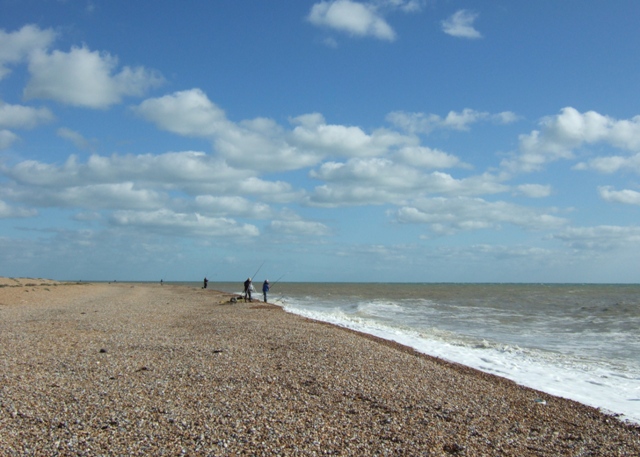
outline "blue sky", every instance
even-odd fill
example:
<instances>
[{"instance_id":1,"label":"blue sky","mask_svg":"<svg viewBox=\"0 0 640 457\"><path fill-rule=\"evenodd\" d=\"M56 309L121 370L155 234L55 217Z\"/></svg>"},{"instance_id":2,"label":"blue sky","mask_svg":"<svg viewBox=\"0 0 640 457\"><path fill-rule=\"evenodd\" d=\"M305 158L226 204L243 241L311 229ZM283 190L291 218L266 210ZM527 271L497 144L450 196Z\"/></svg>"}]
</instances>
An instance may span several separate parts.
<instances>
[{"instance_id":1,"label":"blue sky","mask_svg":"<svg viewBox=\"0 0 640 457\"><path fill-rule=\"evenodd\" d=\"M640 282L640 58L638 53L640 1L474 1L438 0L232 1L0 0L0 275L92 280L201 280L241 281L262 266L259 276L289 281L492 282Z\"/></svg>"}]
</instances>

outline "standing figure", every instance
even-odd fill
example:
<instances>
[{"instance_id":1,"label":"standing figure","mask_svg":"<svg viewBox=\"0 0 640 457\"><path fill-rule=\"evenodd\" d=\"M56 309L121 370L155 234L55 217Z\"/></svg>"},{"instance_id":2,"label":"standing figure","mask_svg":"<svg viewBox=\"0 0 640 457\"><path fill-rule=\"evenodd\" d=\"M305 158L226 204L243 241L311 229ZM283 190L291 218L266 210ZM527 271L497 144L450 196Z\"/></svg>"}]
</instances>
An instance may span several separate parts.
<instances>
[{"instance_id":1,"label":"standing figure","mask_svg":"<svg viewBox=\"0 0 640 457\"><path fill-rule=\"evenodd\" d=\"M204 281L204 283L203 288L206 289L208 284L208 280L205 276Z\"/></svg>"},{"instance_id":2,"label":"standing figure","mask_svg":"<svg viewBox=\"0 0 640 457\"><path fill-rule=\"evenodd\" d=\"M268 293L270 289L270 285L268 280L269 279L265 280L262 287L262 291L264 296L264 301L266 304L267 300L267 293Z\"/></svg>"},{"instance_id":3,"label":"standing figure","mask_svg":"<svg viewBox=\"0 0 640 457\"><path fill-rule=\"evenodd\" d=\"M251 296L253 285L252 287L252 282L251 278L248 278L244 283L244 297L245 303L247 300L252 301L252 296Z\"/></svg>"}]
</instances>

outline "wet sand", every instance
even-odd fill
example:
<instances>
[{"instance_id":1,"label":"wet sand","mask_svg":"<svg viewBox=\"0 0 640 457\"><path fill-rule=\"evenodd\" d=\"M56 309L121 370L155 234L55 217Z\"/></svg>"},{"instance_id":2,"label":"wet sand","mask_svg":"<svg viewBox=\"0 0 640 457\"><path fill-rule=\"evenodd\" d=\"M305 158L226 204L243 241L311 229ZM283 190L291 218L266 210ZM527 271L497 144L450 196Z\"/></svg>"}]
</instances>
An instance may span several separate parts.
<instances>
[{"instance_id":1,"label":"wet sand","mask_svg":"<svg viewBox=\"0 0 640 457\"><path fill-rule=\"evenodd\" d=\"M287 455L570 456L640 456L640 426L624 423L593 408L526 388L507 380L421 354L397 344L283 312L280 308L259 302L231 304L231 295L208 289L173 285L116 283L108 284L58 283L51 281L0 278L0 455Z\"/></svg>"}]
</instances>

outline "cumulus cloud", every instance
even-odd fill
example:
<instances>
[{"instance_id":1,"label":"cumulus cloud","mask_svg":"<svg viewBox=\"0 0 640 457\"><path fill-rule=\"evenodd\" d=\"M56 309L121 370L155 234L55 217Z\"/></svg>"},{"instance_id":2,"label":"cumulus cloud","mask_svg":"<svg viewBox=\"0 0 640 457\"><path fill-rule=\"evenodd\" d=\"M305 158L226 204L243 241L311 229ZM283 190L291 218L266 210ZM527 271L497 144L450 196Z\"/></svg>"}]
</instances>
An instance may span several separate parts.
<instances>
[{"instance_id":1,"label":"cumulus cloud","mask_svg":"<svg viewBox=\"0 0 640 457\"><path fill-rule=\"evenodd\" d=\"M0 171L8 180L0 189L0 198L34 207L78 208L84 214L93 214L92 220L105 220L99 212L113 212L108 220L116 226L137 228L160 234L176 234L200 236L254 236L258 234L257 228L249 224L240 224L231 217L281 220L283 215L269 206L266 201L281 203L301 200L305 192L294 191L289 183L281 181L267 181L230 167L225 162L201 152L186 151L179 153L101 156L93 153L85 162L72 155L64 164L50 164L32 160L20 162L12 166L1 164ZM25 217L35 214L35 210L29 212L10 207L4 201L1 208L1 217ZM305 222L297 218L297 230L301 233L325 233L318 224ZM295 229L292 223L288 230Z\"/></svg>"},{"instance_id":2,"label":"cumulus cloud","mask_svg":"<svg viewBox=\"0 0 640 457\"><path fill-rule=\"evenodd\" d=\"M628 189L616 191L610 186L601 186L597 188L599 194L602 199L608 202L620 203L636 205L640 205L640 192Z\"/></svg>"},{"instance_id":3,"label":"cumulus cloud","mask_svg":"<svg viewBox=\"0 0 640 457\"><path fill-rule=\"evenodd\" d=\"M521 135L519 141L519 155L503 161L501 165L512 172L530 172L540 170L548 163L562 159L574 159L574 149L597 143L604 143L616 148L636 152L640 147L640 116L636 116L628 120L617 120L593 111L582 113L571 107L565 107L558 115L543 118L540 124L541 128L526 135ZM579 167L586 168L591 165L582 163ZM600 166L605 166L606 162L600 162ZM592 160L591 164L598 164ZM609 160L609 165L614 164Z\"/></svg>"},{"instance_id":4,"label":"cumulus cloud","mask_svg":"<svg viewBox=\"0 0 640 457\"><path fill-rule=\"evenodd\" d=\"M9 130L3 129L4 130L0 130L0 150L8 148L16 141L18 140L18 136Z\"/></svg>"},{"instance_id":5,"label":"cumulus cloud","mask_svg":"<svg viewBox=\"0 0 640 457\"><path fill-rule=\"evenodd\" d=\"M17 185L32 188L34 193L46 193L53 190L101 184L115 184L127 182L135 182L139 185L167 191L178 190L192 195L206 193L246 195L260 195L264 200L289 201L298 197L289 184L281 181L265 181L244 171L232 168L223 161L199 151L184 151L160 154L120 155L104 156L93 154L84 162L79 161L77 157L72 155L64 164L49 164L32 160L23 161L12 166L0 165L0 172L14 181Z\"/></svg>"},{"instance_id":6,"label":"cumulus cloud","mask_svg":"<svg viewBox=\"0 0 640 457\"><path fill-rule=\"evenodd\" d=\"M266 204L260 202L256 202L240 196L198 195L195 199L195 204L200 212L204 212L221 216L228 216L243 217L257 219L266 219L274 216L274 211Z\"/></svg>"},{"instance_id":7,"label":"cumulus cloud","mask_svg":"<svg viewBox=\"0 0 640 457\"><path fill-rule=\"evenodd\" d=\"M32 217L37 215L37 211L33 209L20 208L11 206L4 201L0 200L0 219L17 218L23 218Z\"/></svg>"},{"instance_id":8,"label":"cumulus cloud","mask_svg":"<svg viewBox=\"0 0 640 457\"><path fill-rule=\"evenodd\" d=\"M146 100L133 109L137 114L154 123L160 128L181 135L199 137L210 140L215 150L228 164L237 168L264 171L282 171L299 169L316 165L328 157L366 157L383 155L396 148L417 143L417 138L380 128L369 134L359 127L329 124L320 113L312 113L290 118L293 129L287 130L272 119L259 118L234 122L229 120L223 110L209 100L206 94L197 88L157 98Z\"/></svg>"},{"instance_id":9,"label":"cumulus cloud","mask_svg":"<svg viewBox=\"0 0 640 457\"><path fill-rule=\"evenodd\" d=\"M272 120L262 118L235 123L228 120L224 111L208 99L205 93L198 89L192 89L157 98L146 100L133 109L137 114L154 123L160 128L180 135L206 138L212 141L216 150L226 159L228 163L239 168L267 170L286 170L299 168L316 164L320 158L312 152L300 151L285 141L283 129Z\"/></svg>"},{"instance_id":10,"label":"cumulus cloud","mask_svg":"<svg viewBox=\"0 0 640 457\"><path fill-rule=\"evenodd\" d=\"M304 235L326 235L330 231L321 223L303 220L290 211L277 211L265 202L270 201L277 203L300 201L305 192L294 191L289 183L281 181L267 181L228 166L225 162L200 152L188 151L179 153L101 156L93 153L85 162L72 155L64 164L49 164L32 160L20 162L12 166L1 164L0 171L8 180L0 189L0 198L34 207L78 208L81 215L90 214L90 218L78 216L75 220L108 221L115 226L147 231L155 234L207 237L254 237L260 233L254 225L238 223L233 217L265 220L274 219L267 229L280 233ZM0 217L27 217L35 214L35 210L24 210L12 207L0 199Z\"/></svg>"},{"instance_id":11,"label":"cumulus cloud","mask_svg":"<svg viewBox=\"0 0 640 457\"><path fill-rule=\"evenodd\" d=\"M425 4L427 0L378 0L376 3L384 7L394 9L398 9L404 12L411 13L421 11Z\"/></svg>"},{"instance_id":12,"label":"cumulus cloud","mask_svg":"<svg viewBox=\"0 0 640 457\"><path fill-rule=\"evenodd\" d=\"M640 153L629 156L623 156L615 155L613 156L597 157L586 162L581 162L575 165L574 169L579 170L593 170L605 174L611 174L623 170L630 171L636 173L640 173Z\"/></svg>"},{"instance_id":13,"label":"cumulus cloud","mask_svg":"<svg viewBox=\"0 0 640 457\"><path fill-rule=\"evenodd\" d=\"M480 198L458 197L450 198L442 197L415 200L411 206L403 206L393 213L399 223L427 224L433 232L440 234L449 234L461 231L484 229L499 229L502 224L511 224L527 229L534 230L553 229L561 227L568 222L564 219L537 209L528 208L502 201L490 202Z\"/></svg>"},{"instance_id":14,"label":"cumulus cloud","mask_svg":"<svg viewBox=\"0 0 640 457\"><path fill-rule=\"evenodd\" d=\"M199 89L190 89L192 90L181 91L161 97L145 100L139 105L132 108L136 113L155 124L163 130L186 136L203 137L209 137L231 126L224 111L209 100L205 93Z\"/></svg>"},{"instance_id":15,"label":"cumulus cloud","mask_svg":"<svg viewBox=\"0 0 640 457\"><path fill-rule=\"evenodd\" d=\"M19 137L8 129L31 129L41 124L50 122L55 118L48 108L34 108L26 106L8 104L0 101L0 150L10 147Z\"/></svg>"},{"instance_id":16,"label":"cumulus cloud","mask_svg":"<svg viewBox=\"0 0 640 457\"><path fill-rule=\"evenodd\" d=\"M442 22L442 30L447 34L455 37L473 39L483 38L482 36L474 27L474 23L478 16L478 14L464 9L456 12L450 17Z\"/></svg>"},{"instance_id":17,"label":"cumulus cloud","mask_svg":"<svg viewBox=\"0 0 640 457\"><path fill-rule=\"evenodd\" d=\"M269 230L272 232L285 235L308 236L326 236L330 234L330 229L324 224L312 221L294 220L275 220L270 223Z\"/></svg>"},{"instance_id":18,"label":"cumulus cloud","mask_svg":"<svg viewBox=\"0 0 640 457\"><path fill-rule=\"evenodd\" d=\"M29 57L29 68L31 78L26 87L24 93L27 99L41 98L54 100L69 105L91 108L105 108L121 102L124 96L142 96L147 91L162 84L164 80L158 73L141 67L132 68L125 65L117 74L118 59L110 54L92 51L84 47L74 47L67 53L56 50L50 53L43 50L36 50Z\"/></svg>"},{"instance_id":19,"label":"cumulus cloud","mask_svg":"<svg viewBox=\"0 0 640 457\"><path fill-rule=\"evenodd\" d=\"M56 37L56 33L52 29L42 30L35 25L25 25L20 30L9 33L0 28L0 80L10 72L8 65L20 63L26 60L34 51L47 49L54 41Z\"/></svg>"},{"instance_id":20,"label":"cumulus cloud","mask_svg":"<svg viewBox=\"0 0 640 457\"><path fill-rule=\"evenodd\" d=\"M442 129L465 131L469 130L470 126L475 123L486 121L492 122L498 124L508 124L518 120L518 116L514 113L507 111L495 114L465 108L462 112L450 111L444 118L436 114L414 113L409 113L401 111L392 112L387 115L387 121L393 125L407 132L415 134L419 133L428 134L435 130Z\"/></svg>"},{"instance_id":21,"label":"cumulus cloud","mask_svg":"<svg viewBox=\"0 0 640 457\"><path fill-rule=\"evenodd\" d=\"M292 118L291 123L297 124L288 137L291 143L300 149L317 152L319 157L335 156L342 157L358 157L383 155L393 146L413 141L414 140L385 130L374 131L370 136L359 127L327 124L323 116L317 113Z\"/></svg>"},{"instance_id":22,"label":"cumulus cloud","mask_svg":"<svg viewBox=\"0 0 640 457\"><path fill-rule=\"evenodd\" d=\"M33 128L40 124L52 121L54 117L50 110L46 108L34 108L26 106L8 104L0 101L0 128L17 128L28 129Z\"/></svg>"},{"instance_id":23,"label":"cumulus cloud","mask_svg":"<svg viewBox=\"0 0 640 457\"><path fill-rule=\"evenodd\" d=\"M32 187L12 187L4 191L13 199L33 206L46 207L100 209L140 209L159 208L165 203L163 195L153 190L142 188L131 182L122 182L110 184L88 184L81 186L71 186L55 188L48 188L46 193Z\"/></svg>"},{"instance_id":24,"label":"cumulus cloud","mask_svg":"<svg viewBox=\"0 0 640 457\"><path fill-rule=\"evenodd\" d=\"M407 146L398 150L395 157L402 162L411 166L423 168L448 168L460 166L468 167L464 164L457 157L439 150L421 146Z\"/></svg>"},{"instance_id":25,"label":"cumulus cloud","mask_svg":"<svg viewBox=\"0 0 640 457\"><path fill-rule=\"evenodd\" d=\"M541 198L550 196L553 188L549 185L531 184L523 184L516 187L517 191L522 194L528 197L535 198Z\"/></svg>"},{"instance_id":26,"label":"cumulus cloud","mask_svg":"<svg viewBox=\"0 0 640 457\"><path fill-rule=\"evenodd\" d=\"M629 249L630 246L636 246L640 244L640 227L636 226L625 226L602 225L593 227L569 227L552 237L565 243L572 248L578 250L584 250L607 251L618 249Z\"/></svg>"},{"instance_id":27,"label":"cumulus cloud","mask_svg":"<svg viewBox=\"0 0 640 457\"><path fill-rule=\"evenodd\" d=\"M60 127L56 132L58 136L67 140L74 144L77 148L83 150L92 149L92 142L88 140L80 133L70 129L64 127Z\"/></svg>"},{"instance_id":28,"label":"cumulus cloud","mask_svg":"<svg viewBox=\"0 0 640 457\"><path fill-rule=\"evenodd\" d=\"M396 36L395 32L373 5L347 0L335 0L331 1L324 1L314 4L307 18L311 23L317 26L325 27L347 33L351 35L363 37L372 37L383 40L390 41L395 40Z\"/></svg>"},{"instance_id":29,"label":"cumulus cloud","mask_svg":"<svg viewBox=\"0 0 640 457\"><path fill-rule=\"evenodd\" d=\"M214 218L201 215L197 213L181 213L163 209L154 211L139 212L133 211L119 211L114 213L111 219L112 223L119 226L142 228L160 234L166 235L183 236L187 235L203 237L254 237L259 235L259 230L252 224L241 224L231 219L225 218Z\"/></svg>"},{"instance_id":30,"label":"cumulus cloud","mask_svg":"<svg viewBox=\"0 0 640 457\"><path fill-rule=\"evenodd\" d=\"M396 163L389 159L380 158L354 159L347 162L326 162L317 169L310 172L310 177L328 182L316 187L308 199L309 204L330 207L369 204L399 204L421 196L436 194L471 195L493 194L506 191L507 187L499 182L497 177L487 174L457 179L446 173L438 171L427 173L414 167Z\"/></svg>"}]
</instances>

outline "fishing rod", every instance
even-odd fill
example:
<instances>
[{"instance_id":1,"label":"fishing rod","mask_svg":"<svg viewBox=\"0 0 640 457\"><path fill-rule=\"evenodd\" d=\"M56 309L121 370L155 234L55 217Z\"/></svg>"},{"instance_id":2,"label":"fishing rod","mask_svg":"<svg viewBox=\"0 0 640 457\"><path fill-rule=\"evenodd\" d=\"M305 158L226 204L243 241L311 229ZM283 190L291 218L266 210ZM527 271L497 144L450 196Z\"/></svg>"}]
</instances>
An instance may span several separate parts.
<instances>
[{"instance_id":1,"label":"fishing rod","mask_svg":"<svg viewBox=\"0 0 640 457\"><path fill-rule=\"evenodd\" d=\"M252 282L254 277L255 277L262 267L264 265L265 261L263 261L259 268L258 268L254 274L251 278Z\"/></svg>"},{"instance_id":2,"label":"fishing rod","mask_svg":"<svg viewBox=\"0 0 640 457\"><path fill-rule=\"evenodd\" d=\"M274 282L274 283L269 286L272 288L273 288L273 286L279 282L286 274L286 273L282 275Z\"/></svg>"}]
</instances>

